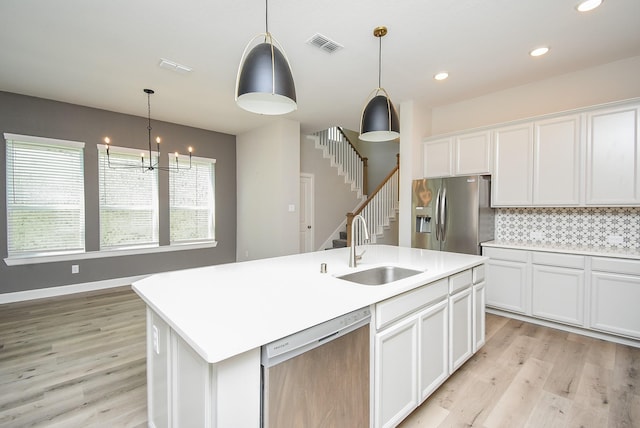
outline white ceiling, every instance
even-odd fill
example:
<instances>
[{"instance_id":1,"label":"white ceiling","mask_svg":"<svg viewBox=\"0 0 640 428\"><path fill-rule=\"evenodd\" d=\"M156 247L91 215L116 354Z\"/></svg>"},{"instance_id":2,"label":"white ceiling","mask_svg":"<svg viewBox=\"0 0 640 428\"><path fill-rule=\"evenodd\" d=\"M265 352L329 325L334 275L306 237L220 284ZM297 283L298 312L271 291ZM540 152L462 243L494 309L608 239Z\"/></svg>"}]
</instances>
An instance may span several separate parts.
<instances>
[{"instance_id":1,"label":"white ceiling","mask_svg":"<svg viewBox=\"0 0 640 428\"><path fill-rule=\"evenodd\" d=\"M385 24L390 32L382 41L382 84L396 105L411 99L434 107L600 64L640 55L640 0L606 0L600 8L583 15L574 10L578 0L316 0L269 0L269 29L284 47L292 65L298 100L298 110L285 117L299 121L304 132L314 132L337 124L357 131L362 107L378 80L378 40L372 34L374 27ZM234 93L237 68L246 43L265 28L265 3L261 0L107 0L3 0L0 4L0 90L41 97L141 116L147 115L145 87L156 91L151 100L151 118L238 135L275 119L246 112L235 106ZM314 33L320 33L345 46L331 55L305 43ZM181 74L158 67L162 57L194 68L190 74ZM538 58L528 57L529 49L546 44L552 48L548 55ZM446 69L451 78L437 83L431 76Z\"/></svg>"}]
</instances>

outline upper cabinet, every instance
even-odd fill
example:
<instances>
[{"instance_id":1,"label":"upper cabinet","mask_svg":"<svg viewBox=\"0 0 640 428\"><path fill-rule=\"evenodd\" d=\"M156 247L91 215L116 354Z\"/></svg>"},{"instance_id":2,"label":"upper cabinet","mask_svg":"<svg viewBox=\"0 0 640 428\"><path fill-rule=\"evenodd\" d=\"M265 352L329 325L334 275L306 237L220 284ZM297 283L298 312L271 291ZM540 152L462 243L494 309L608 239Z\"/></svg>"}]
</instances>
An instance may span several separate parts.
<instances>
[{"instance_id":1,"label":"upper cabinet","mask_svg":"<svg viewBox=\"0 0 640 428\"><path fill-rule=\"evenodd\" d=\"M580 202L581 146L580 115L571 115L498 129L494 131L495 158L494 175L492 183L492 206L577 206Z\"/></svg>"},{"instance_id":2,"label":"upper cabinet","mask_svg":"<svg viewBox=\"0 0 640 428\"><path fill-rule=\"evenodd\" d=\"M635 105L630 107L608 109L595 111L587 114L587 134L586 203L592 205L617 205L636 204L640 203L640 171L639 106Z\"/></svg>"},{"instance_id":3,"label":"upper cabinet","mask_svg":"<svg viewBox=\"0 0 640 428\"><path fill-rule=\"evenodd\" d=\"M565 207L588 206L640 206L640 101L635 99L615 103L535 118L475 131L431 138L423 142L424 178L482 174L492 174L492 207L537 207L552 206Z\"/></svg>"},{"instance_id":4,"label":"upper cabinet","mask_svg":"<svg viewBox=\"0 0 640 428\"><path fill-rule=\"evenodd\" d=\"M533 127L531 123L497 129L494 133L494 172L492 182L492 206L524 206L532 204L533 141Z\"/></svg>"},{"instance_id":5,"label":"upper cabinet","mask_svg":"<svg viewBox=\"0 0 640 428\"><path fill-rule=\"evenodd\" d=\"M423 144L423 162L424 178L443 177L453 176L453 165L454 151L453 138L450 137L446 138L425 141Z\"/></svg>"},{"instance_id":6,"label":"upper cabinet","mask_svg":"<svg viewBox=\"0 0 640 428\"><path fill-rule=\"evenodd\" d=\"M581 136L581 115L572 115L534 122L534 160L533 183L533 205L576 206L580 204L581 163L581 155L583 151L583 140Z\"/></svg>"},{"instance_id":7,"label":"upper cabinet","mask_svg":"<svg viewBox=\"0 0 640 428\"><path fill-rule=\"evenodd\" d=\"M489 131L483 131L442 138L423 141L423 155L424 177L428 178L482 174L489 174L491 163L491 143Z\"/></svg>"},{"instance_id":8,"label":"upper cabinet","mask_svg":"<svg viewBox=\"0 0 640 428\"><path fill-rule=\"evenodd\" d=\"M455 159L455 164L454 175L459 175L488 174L492 171L490 169L491 163L491 143L489 131L480 132L460 135L455 137Z\"/></svg>"}]
</instances>

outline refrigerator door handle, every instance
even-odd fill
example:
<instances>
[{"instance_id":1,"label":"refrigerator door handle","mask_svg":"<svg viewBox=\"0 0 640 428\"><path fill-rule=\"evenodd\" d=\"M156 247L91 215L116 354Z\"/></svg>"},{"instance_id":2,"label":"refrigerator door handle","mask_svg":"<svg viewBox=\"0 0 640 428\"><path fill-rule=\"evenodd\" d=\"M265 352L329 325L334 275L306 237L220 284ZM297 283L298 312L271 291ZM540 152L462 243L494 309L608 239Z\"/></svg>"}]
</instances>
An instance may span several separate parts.
<instances>
[{"instance_id":1,"label":"refrigerator door handle","mask_svg":"<svg viewBox=\"0 0 640 428\"><path fill-rule=\"evenodd\" d=\"M435 231L436 241L440 241L440 210L441 192L441 188L438 188L438 191L435 203Z\"/></svg>"},{"instance_id":2,"label":"refrigerator door handle","mask_svg":"<svg viewBox=\"0 0 640 428\"><path fill-rule=\"evenodd\" d=\"M446 189L446 187L442 193L440 201L440 216L439 214L441 231L440 232L441 240L444 242L446 239L447 214Z\"/></svg>"}]
</instances>

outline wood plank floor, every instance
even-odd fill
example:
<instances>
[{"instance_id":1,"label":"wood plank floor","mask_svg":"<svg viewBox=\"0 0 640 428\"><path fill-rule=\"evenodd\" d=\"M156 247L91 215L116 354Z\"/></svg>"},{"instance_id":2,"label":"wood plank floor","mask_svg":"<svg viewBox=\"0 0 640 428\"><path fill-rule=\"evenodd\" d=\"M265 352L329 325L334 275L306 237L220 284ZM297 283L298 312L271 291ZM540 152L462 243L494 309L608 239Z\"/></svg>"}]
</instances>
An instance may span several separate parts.
<instances>
[{"instance_id":1,"label":"wood plank floor","mask_svg":"<svg viewBox=\"0 0 640 428\"><path fill-rule=\"evenodd\" d=\"M0 427L28 427L35 426L58 427L143 427L147 426L146 397L145 305L129 287L25 302L0 305Z\"/></svg>"},{"instance_id":2,"label":"wood plank floor","mask_svg":"<svg viewBox=\"0 0 640 428\"><path fill-rule=\"evenodd\" d=\"M143 302L128 288L117 289L20 303L0 305L0 427L146 427L145 311ZM640 349L619 345L492 315L487 315L487 344L400 425L404 428L461 427L640 427Z\"/></svg>"}]
</instances>

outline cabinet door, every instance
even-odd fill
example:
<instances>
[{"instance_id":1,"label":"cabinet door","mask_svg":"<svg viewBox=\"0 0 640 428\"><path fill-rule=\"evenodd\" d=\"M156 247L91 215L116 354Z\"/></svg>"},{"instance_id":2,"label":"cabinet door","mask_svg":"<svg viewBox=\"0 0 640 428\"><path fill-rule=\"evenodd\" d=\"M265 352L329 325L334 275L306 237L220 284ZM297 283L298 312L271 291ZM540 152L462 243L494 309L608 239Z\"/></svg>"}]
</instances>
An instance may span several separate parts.
<instances>
[{"instance_id":1,"label":"cabinet door","mask_svg":"<svg viewBox=\"0 0 640 428\"><path fill-rule=\"evenodd\" d=\"M526 314L527 310L526 292L527 288L527 263L492 259L486 265L486 304L489 306L514 312Z\"/></svg>"},{"instance_id":2,"label":"cabinet door","mask_svg":"<svg viewBox=\"0 0 640 428\"><path fill-rule=\"evenodd\" d=\"M424 400L439 386L445 381L449 374L448 367L448 298L441 302L425 310L419 314L419 333L420 351L419 355L420 389L420 401Z\"/></svg>"},{"instance_id":3,"label":"cabinet door","mask_svg":"<svg viewBox=\"0 0 640 428\"><path fill-rule=\"evenodd\" d=\"M544 318L578 326L584 326L584 271L580 270L553 266L533 265L532 288L532 315L537 317Z\"/></svg>"},{"instance_id":4,"label":"cabinet door","mask_svg":"<svg viewBox=\"0 0 640 428\"><path fill-rule=\"evenodd\" d=\"M491 172L490 165L491 155L490 132L484 132L462 135L455 137L455 164L454 175L488 174Z\"/></svg>"},{"instance_id":5,"label":"cabinet door","mask_svg":"<svg viewBox=\"0 0 640 428\"><path fill-rule=\"evenodd\" d=\"M637 307L640 301L640 277L636 276L601 272L593 272L591 278L591 328L608 332L640 339L640 312Z\"/></svg>"},{"instance_id":6,"label":"cabinet door","mask_svg":"<svg viewBox=\"0 0 640 428\"><path fill-rule=\"evenodd\" d=\"M473 353L475 353L484 345L485 341L485 291L486 289L484 281L473 286Z\"/></svg>"},{"instance_id":7,"label":"cabinet door","mask_svg":"<svg viewBox=\"0 0 640 428\"><path fill-rule=\"evenodd\" d=\"M453 142L452 138L444 138L446 139L441 139L423 142L423 164L424 170L424 178L443 177L453 176Z\"/></svg>"},{"instance_id":8,"label":"cabinet door","mask_svg":"<svg viewBox=\"0 0 640 428\"><path fill-rule=\"evenodd\" d=\"M395 426L418 405L418 369L417 365L418 345L418 317L411 317L376 334L375 345L375 374L374 378L375 410L375 427L391 427Z\"/></svg>"},{"instance_id":9,"label":"cabinet door","mask_svg":"<svg viewBox=\"0 0 640 428\"><path fill-rule=\"evenodd\" d=\"M473 353L473 323L472 286L451 296L449 300L449 324L450 328L449 341L450 355L449 368L451 373L458 369Z\"/></svg>"},{"instance_id":10,"label":"cabinet door","mask_svg":"<svg viewBox=\"0 0 640 428\"><path fill-rule=\"evenodd\" d=\"M626 108L603 110L588 114L587 131L587 180L586 203L598 205L617 204L630 204L637 203L640 199L640 181L639 167L640 161L639 144L639 124L638 118L639 108L635 106Z\"/></svg>"},{"instance_id":11,"label":"cabinet door","mask_svg":"<svg viewBox=\"0 0 640 428\"><path fill-rule=\"evenodd\" d=\"M495 156L494 171L492 183L492 206L526 206L532 204L533 150L533 124L524 124L522 125L498 129L494 133L494 150Z\"/></svg>"},{"instance_id":12,"label":"cabinet door","mask_svg":"<svg viewBox=\"0 0 640 428\"><path fill-rule=\"evenodd\" d=\"M533 203L537 205L580 205L581 150L580 115L567 116L538 122L535 123Z\"/></svg>"}]
</instances>

